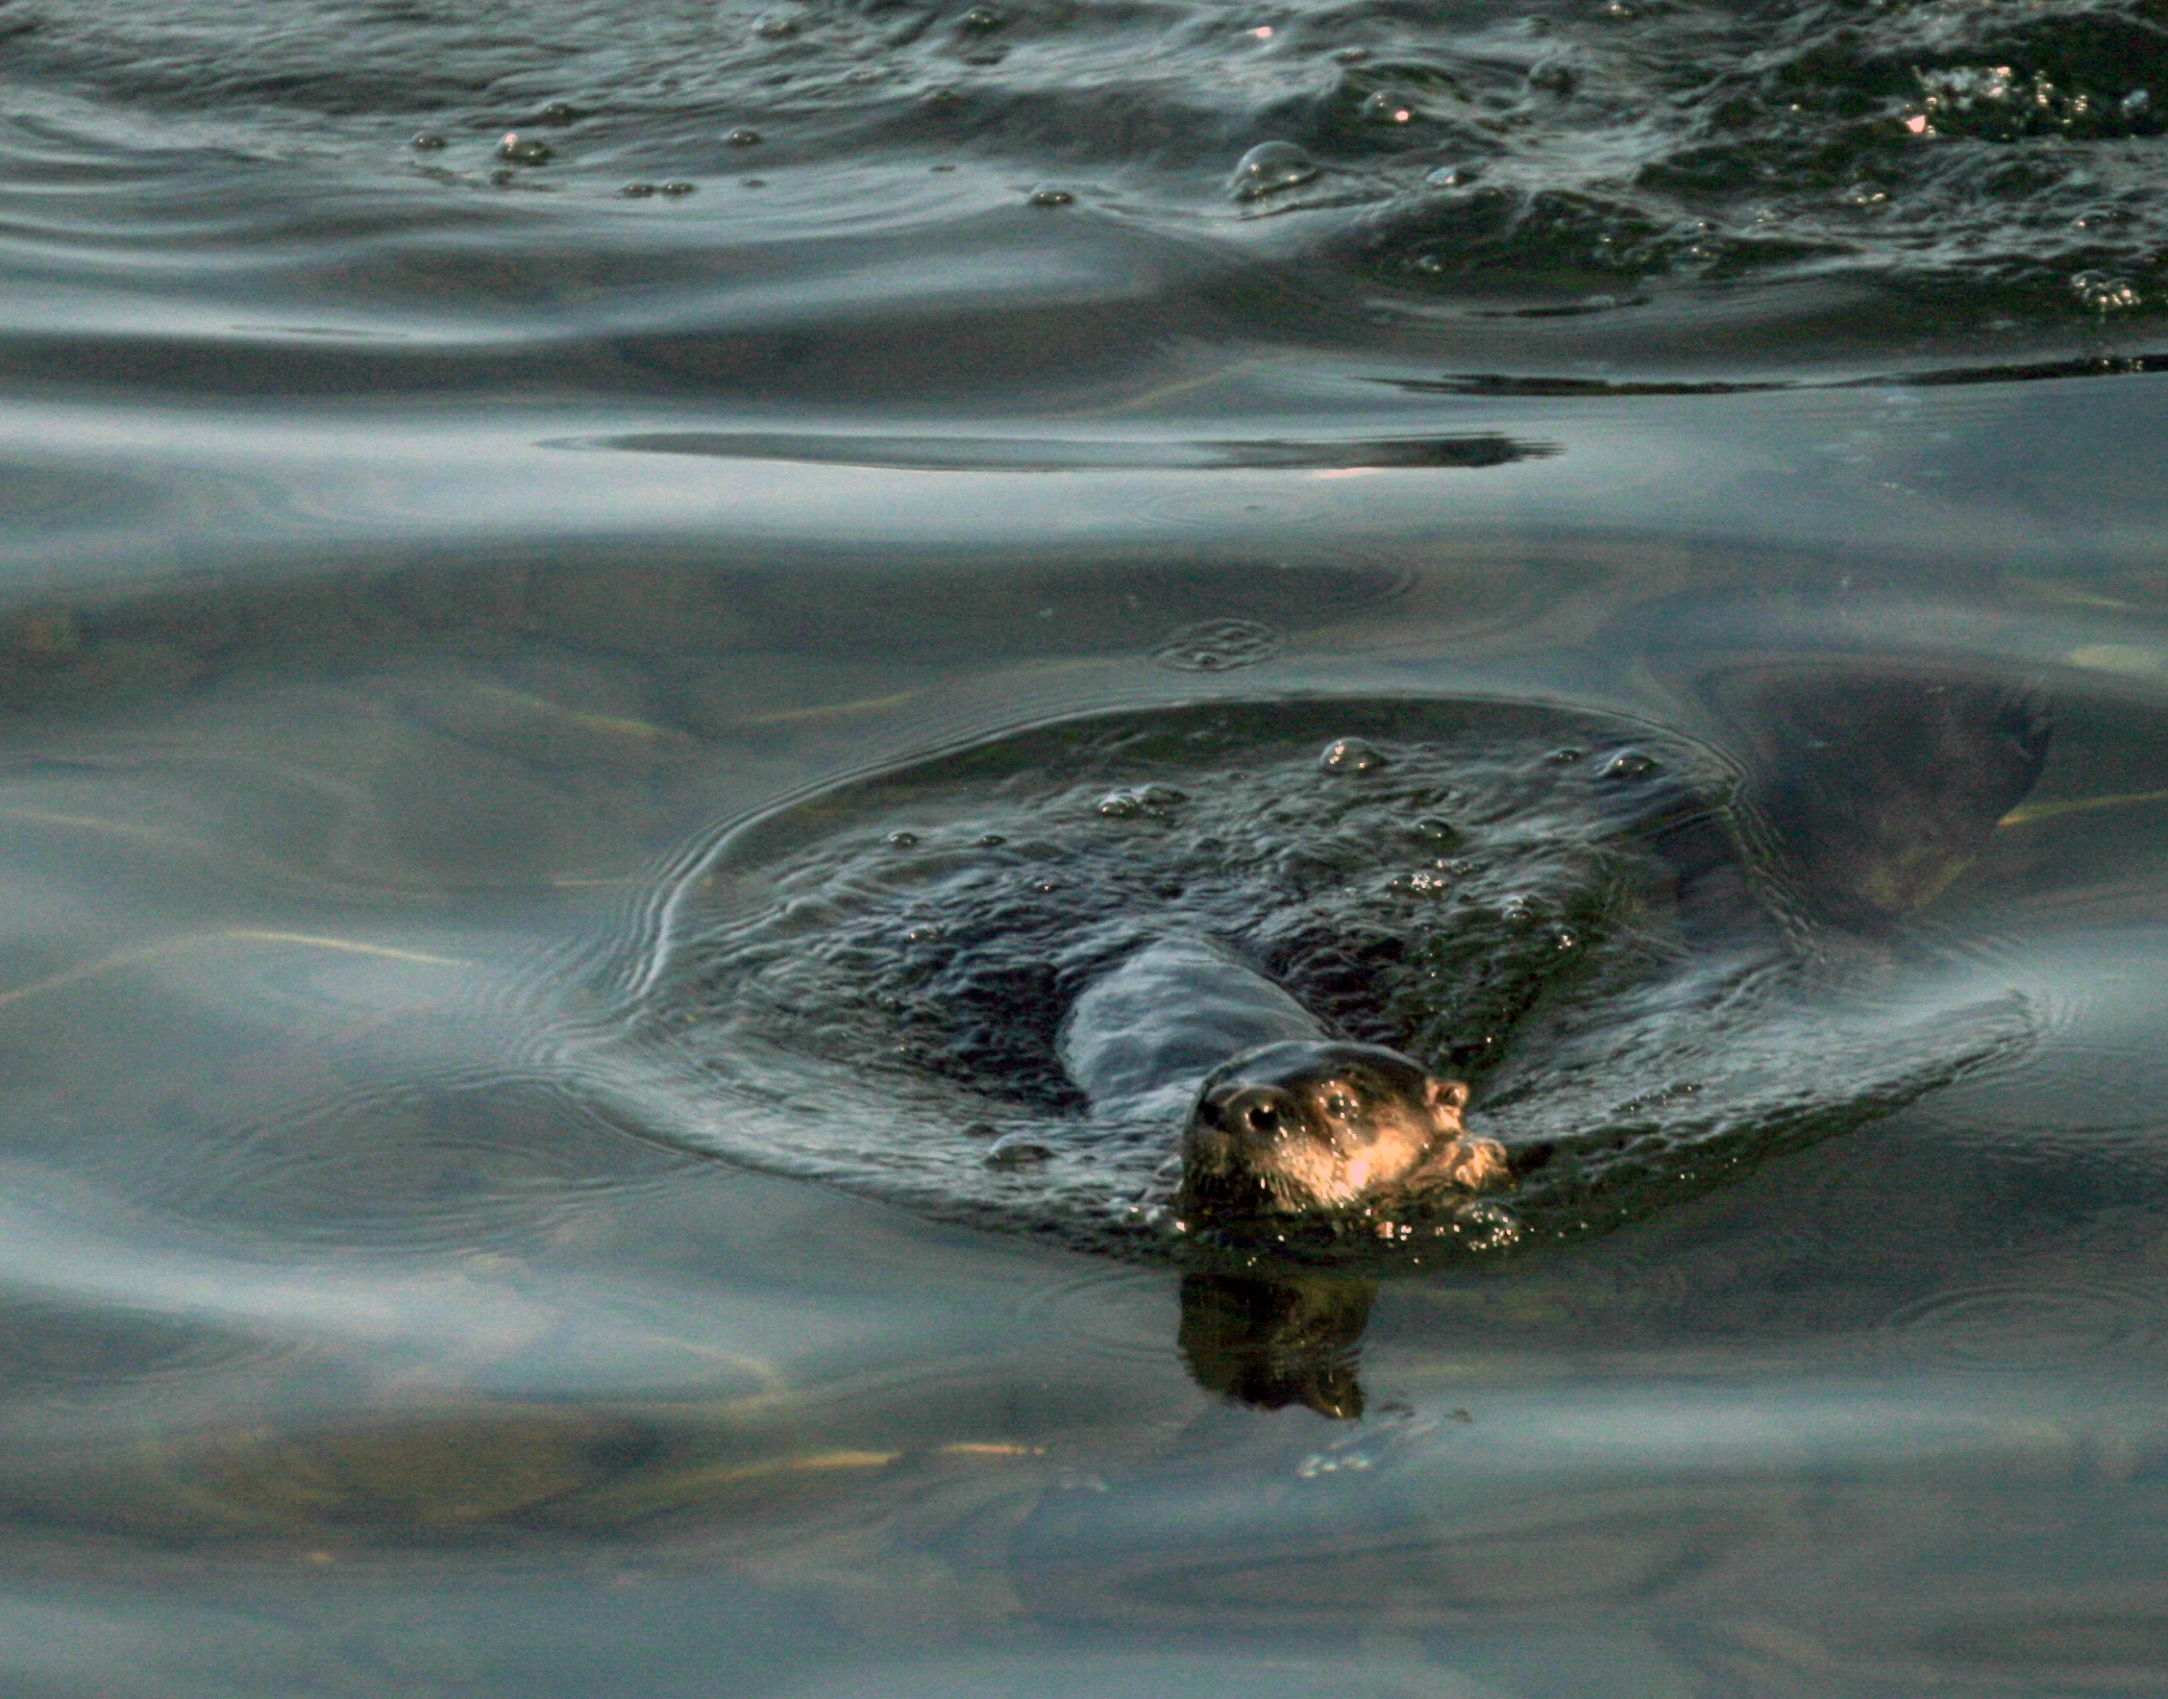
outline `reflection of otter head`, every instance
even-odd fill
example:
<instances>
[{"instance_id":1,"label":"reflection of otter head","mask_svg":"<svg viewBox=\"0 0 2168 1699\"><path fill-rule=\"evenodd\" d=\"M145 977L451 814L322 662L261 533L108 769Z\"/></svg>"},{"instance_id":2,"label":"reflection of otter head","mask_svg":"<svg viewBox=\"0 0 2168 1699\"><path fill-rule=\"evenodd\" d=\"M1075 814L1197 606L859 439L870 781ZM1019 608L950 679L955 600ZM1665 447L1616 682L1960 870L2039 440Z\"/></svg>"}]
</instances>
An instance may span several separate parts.
<instances>
[{"instance_id":1,"label":"reflection of otter head","mask_svg":"<svg viewBox=\"0 0 2168 1699\"><path fill-rule=\"evenodd\" d=\"M1182 1281L1179 1344L1195 1381L1206 1390L1264 1410L1300 1404L1332 1419L1359 1419L1366 1403L1356 1364L1360 1345L1377 1289L1374 1281L1317 1276L1286 1278L1191 1273Z\"/></svg>"},{"instance_id":2,"label":"reflection of otter head","mask_svg":"<svg viewBox=\"0 0 2168 1699\"><path fill-rule=\"evenodd\" d=\"M1392 1193L1445 1188L1473 1191L1508 1178L1503 1150L1492 1141L1466 1137L1461 1118L1469 1091L1460 1082L1440 1080L1400 1053L1380 1046L1327 1041L1287 1041L1251 1049L1216 1068L1202 1081L1183 1140L1184 1198L1188 1207L1227 1215L1345 1208Z\"/></svg>"}]
</instances>

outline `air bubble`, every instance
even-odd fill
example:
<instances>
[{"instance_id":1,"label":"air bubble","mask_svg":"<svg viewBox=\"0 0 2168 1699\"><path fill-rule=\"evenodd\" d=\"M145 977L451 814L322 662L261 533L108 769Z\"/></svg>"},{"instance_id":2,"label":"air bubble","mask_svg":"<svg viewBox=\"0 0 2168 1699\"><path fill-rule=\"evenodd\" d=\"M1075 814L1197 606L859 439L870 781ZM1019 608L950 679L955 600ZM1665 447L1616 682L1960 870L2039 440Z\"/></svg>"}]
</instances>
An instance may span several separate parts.
<instances>
[{"instance_id":1,"label":"air bubble","mask_svg":"<svg viewBox=\"0 0 2168 1699\"><path fill-rule=\"evenodd\" d=\"M1427 816L1414 821L1409 828L1410 835L1422 843L1443 847L1451 847L1460 843L1462 835L1458 829L1445 819L1433 816Z\"/></svg>"},{"instance_id":2,"label":"air bubble","mask_svg":"<svg viewBox=\"0 0 2168 1699\"><path fill-rule=\"evenodd\" d=\"M888 834L884 841L888 846L898 848L914 848L920 841L918 834L908 830L896 830Z\"/></svg>"},{"instance_id":3,"label":"air bubble","mask_svg":"<svg viewBox=\"0 0 2168 1699\"><path fill-rule=\"evenodd\" d=\"M1294 143L1283 141L1267 141L1249 149L1238 162L1228 184L1229 192L1238 200L1250 201L1263 199L1277 192L1312 181L1320 175L1321 168L1304 149Z\"/></svg>"},{"instance_id":4,"label":"air bubble","mask_svg":"<svg viewBox=\"0 0 2168 1699\"><path fill-rule=\"evenodd\" d=\"M2141 293L2130 279L2102 271L2088 269L2072 275L2068 282L2072 292L2086 309L2103 314L2135 307L2141 300Z\"/></svg>"},{"instance_id":5,"label":"air bubble","mask_svg":"<svg viewBox=\"0 0 2168 1699\"><path fill-rule=\"evenodd\" d=\"M1385 755L1365 739L1350 737L1334 740L1325 747L1319 758L1320 769L1329 774L1365 774L1390 765Z\"/></svg>"},{"instance_id":6,"label":"air bubble","mask_svg":"<svg viewBox=\"0 0 2168 1699\"><path fill-rule=\"evenodd\" d=\"M642 181L633 181L623 185L619 191L620 195L629 198L645 198L656 194L656 187L653 183Z\"/></svg>"},{"instance_id":7,"label":"air bubble","mask_svg":"<svg viewBox=\"0 0 2168 1699\"><path fill-rule=\"evenodd\" d=\"M448 144L448 138L440 132L425 131L415 135L412 139L412 147L418 150L435 151L444 149Z\"/></svg>"},{"instance_id":8,"label":"air bubble","mask_svg":"<svg viewBox=\"0 0 2168 1699\"><path fill-rule=\"evenodd\" d=\"M746 147L758 145L763 139L759 132L751 128L741 126L731 130L724 137L726 144L735 147Z\"/></svg>"},{"instance_id":9,"label":"air bubble","mask_svg":"<svg viewBox=\"0 0 2168 1699\"><path fill-rule=\"evenodd\" d=\"M535 165L545 163L553 157L554 150L546 143L538 139L521 137L516 131L505 135L500 142L497 151L499 157L514 164Z\"/></svg>"},{"instance_id":10,"label":"air bubble","mask_svg":"<svg viewBox=\"0 0 2168 1699\"><path fill-rule=\"evenodd\" d=\"M1607 780L1622 781L1636 781L1652 776L1661 769L1661 764L1656 758L1641 750L1629 748L1618 752L1602 767L1599 776Z\"/></svg>"},{"instance_id":11,"label":"air bubble","mask_svg":"<svg viewBox=\"0 0 2168 1699\"><path fill-rule=\"evenodd\" d=\"M1478 1200L1460 1205L1454 1212L1454 1232L1465 1249L1480 1252L1497 1252L1515 1248L1526 1236L1526 1228L1510 1208L1491 1200Z\"/></svg>"},{"instance_id":12,"label":"air bubble","mask_svg":"<svg viewBox=\"0 0 2168 1699\"><path fill-rule=\"evenodd\" d=\"M1435 168L1426 174L1424 181L1426 185L1435 188L1456 188L1463 187L1479 179L1484 174L1484 166L1479 162L1446 164Z\"/></svg>"},{"instance_id":13,"label":"air bubble","mask_svg":"<svg viewBox=\"0 0 2168 1699\"><path fill-rule=\"evenodd\" d=\"M570 125L584 115L568 103L560 101L554 101L545 105L536 116L538 122L555 127Z\"/></svg>"},{"instance_id":14,"label":"air bubble","mask_svg":"<svg viewBox=\"0 0 2168 1699\"><path fill-rule=\"evenodd\" d=\"M673 180L660 184L660 194L674 198L680 198L694 192L696 186L689 181Z\"/></svg>"},{"instance_id":15,"label":"air bubble","mask_svg":"<svg viewBox=\"0 0 2168 1699\"><path fill-rule=\"evenodd\" d=\"M769 11L761 14L754 19L753 28L756 35L769 39L781 39L795 36L801 28L801 20L794 14L782 11Z\"/></svg>"},{"instance_id":16,"label":"air bubble","mask_svg":"<svg viewBox=\"0 0 2168 1699\"><path fill-rule=\"evenodd\" d=\"M1032 206L1042 208L1056 208L1068 206L1073 203L1075 196L1071 190L1054 186L1042 186L1032 191L1028 200Z\"/></svg>"},{"instance_id":17,"label":"air bubble","mask_svg":"<svg viewBox=\"0 0 2168 1699\"><path fill-rule=\"evenodd\" d=\"M1013 1169L1039 1165L1051 1159L1056 1153L1051 1145L1032 1134L1017 1132L1002 1136L987 1150L984 1160L987 1166L999 1169Z\"/></svg>"}]
</instances>

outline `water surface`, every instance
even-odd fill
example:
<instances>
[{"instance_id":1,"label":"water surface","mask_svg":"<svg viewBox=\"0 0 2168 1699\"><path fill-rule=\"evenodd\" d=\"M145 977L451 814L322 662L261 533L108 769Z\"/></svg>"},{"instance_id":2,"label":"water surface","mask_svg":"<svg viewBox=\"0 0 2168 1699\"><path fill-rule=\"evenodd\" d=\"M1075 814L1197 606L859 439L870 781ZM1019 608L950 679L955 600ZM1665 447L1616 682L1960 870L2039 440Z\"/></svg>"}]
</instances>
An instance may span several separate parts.
<instances>
[{"instance_id":1,"label":"water surface","mask_svg":"<svg viewBox=\"0 0 2168 1699\"><path fill-rule=\"evenodd\" d=\"M213 5L9 2L0 8L0 505L0 849L8 868L0 960L0 1611L10 1687L42 1695L542 1694L1855 1695L2149 1691L2168 1653L2160 1587L2168 1241L2161 1093L2168 582L2162 580L2159 21L2143 7L984 5ZM1839 976L1908 1007L2022 1006L2026 1042L1868 1125L1740 1165L1604 1234L1381 1279L1350 1346L1361 1417L1200 1385L1181 1271L731 1158L714 1101L642 1099L622 1065L677 893L732 832L941 752L1084 717L1363 700L1588 716L1745 761L1741 680L1861 666L1997 680L2053 706L2047 769L1956 881Z\"/></svg>"}]
</instances>

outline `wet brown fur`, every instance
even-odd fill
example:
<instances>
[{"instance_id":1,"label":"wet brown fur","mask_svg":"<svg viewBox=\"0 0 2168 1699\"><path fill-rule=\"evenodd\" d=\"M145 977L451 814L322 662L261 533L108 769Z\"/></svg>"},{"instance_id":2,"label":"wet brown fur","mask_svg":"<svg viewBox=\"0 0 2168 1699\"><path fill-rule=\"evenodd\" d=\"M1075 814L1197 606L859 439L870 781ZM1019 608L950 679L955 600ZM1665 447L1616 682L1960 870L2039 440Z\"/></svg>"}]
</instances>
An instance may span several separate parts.
<instances>
[{"instance_id":1,"label":"wet brown fur","mask_svg":"<svg viewBox=\"0 0 2168 1699\"><path fill-rule=\"evenodd\" d=\"M1469 1193L1506 1184L1511 1176L1501 1145L1466 1133L1461 1119L1469 1091L1463 1083L1438 1079L1400 1053L1380 1046L1322 1041L1288 1041L1255 1048L1222 1064L1203 1080L1184 1134L1184 1200L1191 1207L1225 1213L1285 1213L1343 1209L1442 1191Z\"/></svg>"}]
</instances>

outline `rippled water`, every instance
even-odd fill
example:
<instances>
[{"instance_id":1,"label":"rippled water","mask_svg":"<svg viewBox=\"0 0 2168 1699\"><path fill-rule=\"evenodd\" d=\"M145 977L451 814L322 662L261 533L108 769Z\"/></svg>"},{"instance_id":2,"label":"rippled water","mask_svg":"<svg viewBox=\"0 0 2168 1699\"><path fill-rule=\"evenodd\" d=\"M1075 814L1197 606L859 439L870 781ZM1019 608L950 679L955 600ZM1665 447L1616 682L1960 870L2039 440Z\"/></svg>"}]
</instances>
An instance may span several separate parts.
<instances>
[{"instance_id":1,"label":"rippled water","mask_svg":"<svg viewBox=\"0 0 2168 1699\"><path fill-rule=\"evenodd\" d=\"M0 857L0 1687L33 1695L539 1694L1508 1696L2147 1692L2162 1684L2168 1201L2162 1098L2168 618L2161 477L2164 19L2150 4L1184 4L327 0L0 0ZM767 1033L842 1032L821 1063L720 1030L684 985L725 986L791 919L703 880L875 832L878 800L943 773L933 824L980 818L970 762L1111 725L1246 724L1385 738L1461 720L1623 728L1780 828L1882 756L1832 757L1770 706L1856 677L1944 680L2041 704L2053 741L2030 793L1874 923L1769 904L1696 937L1658 916L1618 1065L1669 1071L1601 1111L1700 1142L1637 1204L1501 1257L1237 1270L1102 1252L1045 1211L1044 1169L983 1164L988 1117L1061 1114L1058 1077L1009 1097L876 1043L833 972ZM1501 1133L1587 1133L1512 1009L1492 1061L1446 1021ZM1785 1019L1702 995L1742 938L1794 977ZM1146 927L1112 859L1090 925ZM1740 866L1781 886L1783 856L1742 826Z\"/></svg>"}]
</instances>

